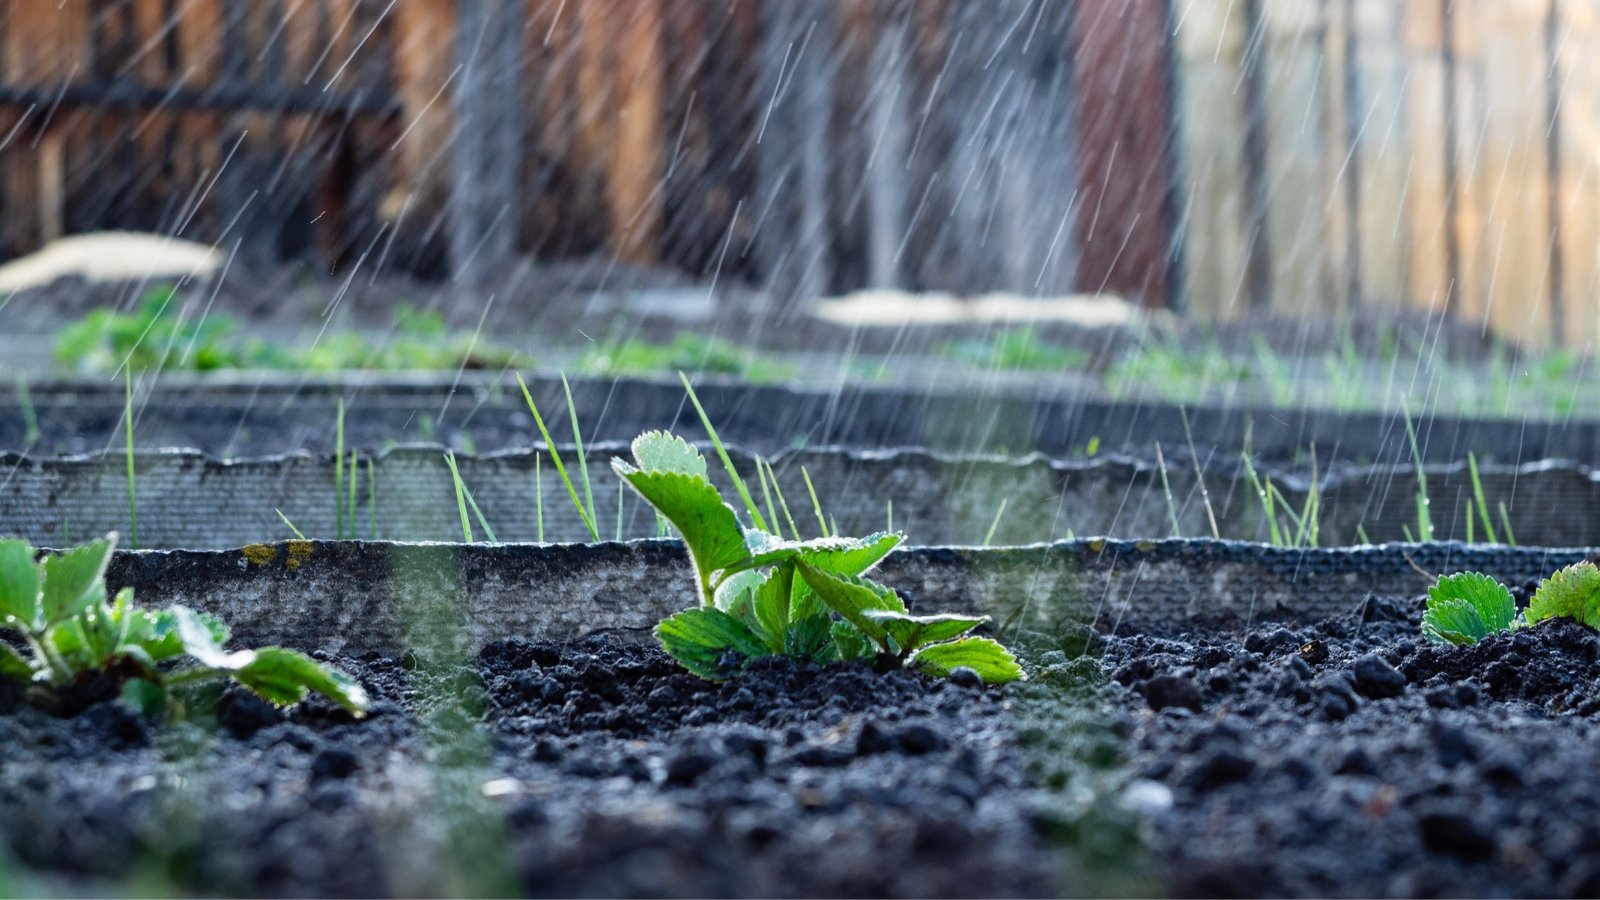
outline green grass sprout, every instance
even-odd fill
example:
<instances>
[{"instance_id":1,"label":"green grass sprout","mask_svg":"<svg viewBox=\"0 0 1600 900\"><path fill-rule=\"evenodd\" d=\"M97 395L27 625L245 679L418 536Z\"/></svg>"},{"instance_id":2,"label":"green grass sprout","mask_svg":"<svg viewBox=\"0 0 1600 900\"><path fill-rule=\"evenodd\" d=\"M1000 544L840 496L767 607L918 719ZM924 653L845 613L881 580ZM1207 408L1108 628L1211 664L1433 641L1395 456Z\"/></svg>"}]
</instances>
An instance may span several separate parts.
<instances>
[{"instance_id":1,"label":"green grass sprout","mask_svg":"<svg viewBox=\"0 0 1600 900\"><path fill-rule=\"evenodd\" d=\"M1484 534L1488 543L1497 545L1499 541L1494 529L1485 497L1475 453L1469 451L1468 456L1469 473L1472 484L1476 507L1480 517ZM1473 503L1469 500L1469 507Z\"/></svg>"},{"instance_id":2,"label":"green grass sprout","mask_svg":"<svg viewBox=\"0 0 1600 900\"><path fill-rule=\"evenodd\" d=\"M291 532L297 540L307 540L306 536L296 527L280 509L275 508L276 513Z\"/></svg>"},{"instance_id":3,"label":"green grass sprout","mask_svg":"<svg viewBox=\"0 0 1600 900\"><path fill-rule=\"evenodd\" d=\"M987 547L991 545L1005 511L1009 498L1003 497L989 526L982 543L982 546Z\"/></svg>"},{"instance_id":4,"label":"green grass sprout","mask_svg":"<svg viewBox=\"0 0 1600 900\"><path fill-rule=\"evenodd\" d=\"M453 451L447 451L444 456L450 470L454 486L463 531L466 543L473 543L475 539L471 530L467 512L469 508L483 530L489 542L498 542L495 534L459 473L457 462Z\"/></svg>"},{"instance_id":5,"label":"green grass sprout","mask_svg":"<svg viewBox=\"0 0 1600 900\"><path fill-rule=\"evenodd\" d=\"M130 526L130 549L138 549L137 497L136 492L136 470L134 454L134 424L131 379L131 371L124 369L125 395L124 418L126 476Z\"/></svg>"},{"instance_id":6,"label":"green grass sprout","mask_svg":"<svg viewBox=\"0 0 1600 900\"><path fill-rule=\"evenodd\" d=\"M586 508L565 466L560 454L532 397L521 374L517 373L516 377L524 397L558 473L580 517L593 540L600 540L596 519L591 511L592 506Z\"/></svg>"}]
</instances>

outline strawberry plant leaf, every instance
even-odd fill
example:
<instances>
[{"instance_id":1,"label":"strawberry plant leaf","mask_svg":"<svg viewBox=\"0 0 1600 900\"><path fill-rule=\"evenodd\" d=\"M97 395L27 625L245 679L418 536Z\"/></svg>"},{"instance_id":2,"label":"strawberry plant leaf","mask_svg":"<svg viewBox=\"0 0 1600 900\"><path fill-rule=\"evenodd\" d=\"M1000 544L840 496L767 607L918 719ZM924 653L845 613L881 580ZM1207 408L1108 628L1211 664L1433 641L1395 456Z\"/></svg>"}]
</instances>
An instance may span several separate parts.
<instances>
[{"instance_id":1,"label":"strawberry plant leaf","mask_svg":"<svg viewBox=\"0 0 1600 900\"><path fill-rule=\"evenodd\" d=\"M178 639L184 652L208 668L226 671L236 671L248 666L256 658L256 651L244 650L228 653L222 649L222 642L201 615L183 606L172 606L170 611Z\"/></svg>"},{"instance_id":2,"label":"strawberry plant leaf","mask_svg":"<svg viewBox=\"0 0 1600 900\"><path fill-rule=\"evenodd\" d=\"M1572 618L1595 627L1600 627L1600 571L1593 562L1583 561L1553 573L1540 584L1526 613L1529 624L1557 616Z\"/></svg>"},{"instance_id":3,"label":"strawberry plant leaf","mask_svg":"<svg viewBox=\"0 0 1600 900\"><path fill-rule=\"evenodd\" d=\"M1424 615L1423 628L1425 637L1436 642L1461 643L1460 637L1470 638L1464 643L1474 643L1487 634L1507 630L1515 626L1516 614L1515 601L1506 587L1487 575L1476 572L1463 572L1440 577L1428 592L1427 611ZM1476 614L1476 619L1465 614L1459 607L1464 602Z\"/></svg>"},{"instance_id":4,"label":"strawberry plant leaf","mask_svg":"<svg viewBox=\"0 0 1600 900\"><path fill-rule=\"evenodd\" d=\"M794 567L790 562L774 568L755 592L752 613L758 632L769 648L776 652L784 650L791 621L791 603L794 581Z\"/></svg>"},{"instance_id":5,"label":"strawberry plant leaf","mask_svg":"<svg viewBox=\"0 0 1600 900\"><path fill-rule=\"evenodd\" d=\"M871 643L857 628L846 621L832 621L830 631L837 655L842 660L848 662L868 657L874 652Z\"/></svg>"},{"instance_id":6,"label":"strawberry plant leaf","mask_svg":"<svg viewBox=\"0 0 1600 900\"><path fill-rule=\"evenodd\" d=\"M814 568L836 574L858 576L868 571L904 540L904 534L897 532L878 532L864 538L824 537L801 541L789 541L760 530L752 529L745 532L746 545L752 557L752 565L764 566L792 559L802 560Z\"/></svg>"},{"instance_id":7,"label":"strawberry plant leaf","mask_svg":"<svg viewBox=\"0 0 1600 900\"><path fill-rule=\"evenodd\" d=\"M756 635L740 620L714 607L702 607L683 611L664 620L656 626L655 633L664 650L693 674L709 680L722 680L742 669L749 659L770 655L769 651Z\"/></svg>"},{"instance_id":8,"label":"strawberry plant leaf","mask_svg":"<svg viewBox=\"0 0 1600 900\"><path fill-rule=\"evenodd\" d=\"M878 623L894 641L900 652L904 653L925 645L953 639L966 633L990 620L987 616L978 617L949 614L926 616L913 616L891 610L867 610L863 614Z\"/></svg>"},{"instance_id":9,"label":"strawberry plant leaf","mask_svg":"<svg viewBox=\"0 0 1600 900\"><path fill-rule=\"evenodd\" d=\"M29 630L43 628L42 615L39 605L39 571L34 559L34 550L26 541L18 539L0 540L0 624Z\"/></svg>"},{"instance_id":10,"label":"strawberry plant leaf","mask_svg":"<svg viewBox=\"0 0 1600 900\"><path fill-rule=\"evenodd\" d=\"M996 641L982 637L967 637L957 640L926 646L911 657L907 665L936 677L946 677L957 667L966 667L975 670L986 683L993 684L1015 681L1023 677L1022 671L1012 654Z\"/></svg>"},{"instance_id":11,"label":"strawberry plant leaf","mask_svg":"<svg viewBox=\"0 0 1600 900\"><path fill-rule=\"evenodd\" d=\"M884 610L906 614L907 610L903 602L891 589L864 578L837 574L817 569L804 562L797 562L797 568L806 583L816 594L821 601L880 647L885 647L888 633L882 624L865 614L870 610Z\"/></svg>"},{"instance_id":12,"label":"strawberry plant leaf","mask_svg":"<svg viewBox=\"0 0 1600 900\"><path fill-rule=\"evenodd\" d=\"M726 577L717 587L715 593L715 603L716 607L737 617L743 617L753 603L756 592L767 580L767 574L758 570L745 570Z\"/></svg>"},{"instance_id":13,"label":"strawberry plant leaf","mask_svg":"<svg viewBox=\"0 0 1600 900\"><path fill-rule=\"evenodd\" d=\"M1490 632L1476 607L1466 599L1456 598L1435 601L1430 599L1428 607L1423 617L1422 630L1425 638L1431 642L1458 645L1470 645L1480 640Z\"/></svg>"},{"instance_id":14,"label":"strawberry plant leaf","mask_svg":"<svg viewBox=\"0 0 1600 900\"><path fill-rule=\"evenodd\" d=\"M796 621L783 632L782 651L784 655L792 658L820 663L829 662L840 658L832 634L833 620L824 613Z\"/></svg>"},{"instance_id":15,"label":"strawberry plant leaf","mask_svg":"<svg viewBox=\"0 0 1600 900\"><path fill-rule=\"evenodd\" d=\"M653 431L642 434L632 442L631 449L639 469L648 472L673 472L707 479L707 462L696 448L681 438L663 431Z\"/></svg>"},{"instance_id":16,"label":"strawberry plant leaf","mask_svg":"<svg viewBox=\"0 0 1600 900\"><path fill-rule=\"evenodd\" d=\"M104 603L105 595L103 577L115 544L115 532L106 538L45 558L40 567L43 578L41 587L40 608L43 626L48 626L78 614L96 602Z\"/></svg>"},{"instance_id":17,"label":"strawberry plant leaf","mask_svg":"<svg viewBox=\"0 0 1600 900\"><path fill-rule=\"evenodd\" d=\"M347 674L326 666L303 654L282 648L270 647L254 651L250 660L232 673L235 680L263 698L279 706L286 706L303 701L310 691L314 691L332 700L357 717L363 716L370 700L364 688Z\"/></svg>"},{"instance_id":18,"label":"strawberry plant leaf","mask_svg":"<svg viewBox=\"0 0 1600 900\"><path fill-rule=\"evenodd\" d=\"M747 567L749 556L745 547L743 531L734 512L704 475L667 471L652 471L636 468L618 458L611 461L615 472L676 527L688 547L699 581L703 603L710 606L714 601L713 574L727 569Z\"/></svg>"},{"instance_id":19,"label":"strawberry plant leaf","mask_svg":"<svg viewBox=\"0 0 1600 900\"><path fill-rule=\"evenodd\" d=\"M0 643L0 677L11 678L22 680L30 680L35 676L34 667L15 649L8 644Z\"/></svg>"}]
</instances>

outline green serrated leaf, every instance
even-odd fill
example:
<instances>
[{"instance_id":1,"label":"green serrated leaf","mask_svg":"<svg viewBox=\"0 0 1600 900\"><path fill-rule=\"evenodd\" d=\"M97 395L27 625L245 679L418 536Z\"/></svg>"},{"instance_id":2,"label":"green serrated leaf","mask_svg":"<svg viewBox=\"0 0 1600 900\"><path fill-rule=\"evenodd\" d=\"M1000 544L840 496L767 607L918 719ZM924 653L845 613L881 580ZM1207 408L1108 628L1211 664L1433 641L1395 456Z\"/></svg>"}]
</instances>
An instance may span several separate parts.
<instances>
[{"instance_id":1,"label":"green serrated leaf","mask_svg":"<svg viewBox=\"0 0 1600 900\"><path fill-rule=\"evenodd\" d=\"M716 607L737 617L744 618L746 613L751 609L757 591L767 580L767 573L757 570L747 570L730 575L718 585L715 592L715 603Z\"/></svg>"},{"instance_id":2,"label":"green serrated leaf","mask_svg":"<svg viewBox=\"0 0 1600 900\"><path fill-rule=\"evenodd\" d=\"M1600 627L1600 571L1593 562L1583 561L1553 573L1540 584L1527 610L1527 619L1530 624L1549 618L1560 616L1584 622L1592 627Z\"/></svg>"},{"instance_id":3,"label":"green serrated leaf","mask_svg":"<svg viewBox=\"0 0 1600 900\"><path fill-rule=\"evenodd\" d=\"M663 431L652 431L642 434L633 441L631 449L638 468L647 472L670 472L707 478L707 462L697 449L681 438Z\"/></svg>"},{"instance_id":4,"label":"green serrated leaf","mask_svg":"<svg viewBox=\"0 0 1600 900\"><path fill-rule=\"evenodd\" d=\"M986 683L993 684L1015 681L1023 677L1023 673L1014 656L995 640L982 637L968 637L953 641L929 645L912 656L906 665L936 677L944 677L957 667L967 667L976 671Z\"/></svg>"},{"instance_id":5,"label":"green serrated leaf","mask_svg":"<svg viewBox=\"0 0 1600 900\"><path fill-rule=\"evenodd\" d=\"M825 663L839 658L838 649L833 639L832 628L834 621L828 615L816 615L795 622L783 632L782 653L791 658L819 663Z\"/></svg>"},{"instance_id":6,"label":"green serrated leaf","mask_svg":"<svg viewBox=\"0 0 1600 900\"><path fill-rule=\"evenodd\" d=\"M636 468L619 459L613 459L613 470L676 527L689 549L700 583L703 603L713 603L712 581L714 573L735 567L746 568L750 558L745 548L743 531L734 512L704 476L677 472L647 471Z\"/></svg>"},{"instance_id":7,"label":"green serrated leaf","mask_svg":"<svg viewBox=\"0 0 1600 900\"><path fill-rule=\"evenodd\" d=\"M230 653L223 650L215 633L201 615L183 606L174 606L169 609L183 651L206 667L226 671L236 671L250 665L257 656L257 651L243 650Z\"/></svg>"},{"instance_id":8,"label":"green serrated leaf","mask_svg":"<svg viewBox=\"0 0 1600 900\"><path fill-rule=\"evenodd\" d=\"M266 700L282 707L301 702L312 690L329 698L357 717L364 715L369 705L369 698L364 688L346 673L324 665L301 653L277 647L270 647L254 651L252 660L232 673L234 679Z\"/></svg>"},{"instance_id":9,"label":"green serrated leaf","mask_svg":"<svg viewBox=\"0 0 1600 900\"><path fill-rule=\"evenodd\" d=\"M910 651L924 645L956 638L989 621L991 617L983 616L979 617L948 614L925 616L915 616L890 610L867 610L864 614L882 626L902 652Z\"/></svg>"},{"instance_id":10,"label":"green serrated leaf","mask_svg":"<svg viewBox=\"0 0 1600 900\"><path fill-rule=\"evenodd\" d=\"M664 650L693 674L711 680L725 679L743 668L750 659L769 655L769 651L749 628L735 617L712 607L702 607L681 612L664 620L656 626L655 633Z\"/></svg>"},{"instance_id":11,"label":"green serrated leaf","mask_svg":"<svg viewBox=\"0 0 1600 900\"><path fill-rule=\"evenodd\" d=\"M775 652L784 651L788 640L786 636L793 618L791 608L795 571L792 563L783 563L773 568L755 593L752 614L759 634L769 648Z\"/></svg>"},{"instance_id":12,"label":"green serrated leaf","mask_svg":"<svg viewBox=\"0 0 1600 900\"><path fill-rule=\"evenodd\" d=\"M789 541L753 528L745 533L746 544L755 565L762 566L792 559L801 560L819 570L841 575L859 576L868 571L904 540L904 534L897 532L878 532L864 538L824 537L801 541Z\"/></svg>"},{"instance_id":13,"label":"green serrated leaf","mask_svg":"<svg viewBox=\"0 0 1600 900\"><path fill-rule=\"evenodd\" d=\"M43 628L42 615L39 604L39 573L34 556L34 551L27 541L18 539L0 539L0 624L31 631Z\"/></svg>"},{"instance_id":14,"label":"green serrated leaf","mask_svg":"<svg viewBox=\"0 0 1600 900\"><path fill-rule=\"evenodd\" d=\"M35 674L35 668L19 652L8 644L0 643L0 678L11 678L24 681L31 680Z\"/></svg>"},{"instance_id":15,"label":"green serrated leaf","mask_svg":"<svg viewBox=\"0 0 1600 900\"><path fill-rule=\"evenodd\" d=\"M1468 600L1461 598L1430 600L1422 622L1422 631L1425 638L1431 642L1458 645L1468 645L1481 640L1489 631L1476 607Z\"/></svg>"},{"instance_id":16,"label":"green serrated leaf","mask_svg":"<svg viewBox=\"0 0 1600 900\"><path fill-rule=\"evenodd\" d=\"M41 565L43 580L41 587L40 609L43 625L48 626L78 614L96 602L103 604L105 600L104 573L115 545L116 536L113 532L106 538L46 558Z\"/></svg>"},{"instance_id":17,"label":"green serrated leaf","mask_svg":"<svg viewBox=\"0 0 1600 900\"><path fill-rule=\"evenodd\" d=\"M1516 616L1515 601L1506 587L1487 575L1476 572L1463 572L1440 577L1428 592L1428 606L1430 610L1436 605L1450 601L1463 601L1471 605L1478 615L1484 630L1476 639L1480 639L1484 634L1507 630L1512 627Z\"/></svg>"},{"instance_id":18,"label":"green serrated leaf","mask_svg":"<svg viewBox=\"0 0 1600 900\"><path fill-rule=\"evenodd\" d=\"M870 610L886 610L903 614L907 612L905 605L891 589L864 578L837 574L817 569L802 561L796 561L797 571L822 602L881 647L886 647L888 633L882 624L864 614Z\"/></svg>"},{"instance_id":19,"label":"green serrated leaf","mask_svg":"<svg viewBox=\"0 0 1600 900\"><path fill-rule=\"evenodd\" d=\"M850 662L870 656L873 652L871 642L853 625L846 621L832 621L830 631L838 656L843 661Z\"/></svg>"}]
</instances>

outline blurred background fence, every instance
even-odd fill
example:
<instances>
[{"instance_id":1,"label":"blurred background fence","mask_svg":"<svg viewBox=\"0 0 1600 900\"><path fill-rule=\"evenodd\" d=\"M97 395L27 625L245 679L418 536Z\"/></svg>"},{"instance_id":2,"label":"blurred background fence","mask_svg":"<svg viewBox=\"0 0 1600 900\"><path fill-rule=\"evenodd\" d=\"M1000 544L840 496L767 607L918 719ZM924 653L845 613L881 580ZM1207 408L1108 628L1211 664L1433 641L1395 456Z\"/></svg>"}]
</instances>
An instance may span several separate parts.
<instances>
[{"instance_id":1,"label":"blurred background fence","mask_svg":"<svg viewBox=\"0 0 1600 900\"><path fill-rule=\"evenodd\" d=\"M356 266L478 281L515 260L603 257L753 284L793 300L867 287L1034 294L1104 291L1218 320L1256 311L1335 318L1355 308L1431 309L1527 342L1591 346L1600 326L1600 0L258 0L0 0L0 260L67 233L126 227L216 243L251 266L299 259L336 272Z\"/></svg>"}]
</instances>

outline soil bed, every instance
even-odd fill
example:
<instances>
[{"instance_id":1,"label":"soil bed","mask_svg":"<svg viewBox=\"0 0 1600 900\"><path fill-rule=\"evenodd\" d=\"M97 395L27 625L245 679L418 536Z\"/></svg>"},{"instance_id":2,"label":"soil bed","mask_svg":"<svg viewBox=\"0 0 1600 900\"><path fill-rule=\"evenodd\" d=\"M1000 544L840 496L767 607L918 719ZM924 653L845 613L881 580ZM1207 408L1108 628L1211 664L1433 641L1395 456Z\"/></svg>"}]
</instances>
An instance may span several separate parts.
<instances>
[{"instance_id":1,"label":"soil bed","mask_svg":"<svg viewBox=\"0 0 1600 900\"><path fill-rule=\"evenodd\" d=\"M684 675L655 647L595 637L572 643L510 641L492 644L472 664L440 667L379 656L337 659L374 690L375 715L359 724L316 701L285 717L244 694L228 692L192 723L160 730L116 702L97 704L73 719L55 719L22 705L15 690L1 699L0 744L10 749L0 797L5 849L15 860L69 886L144 884L183 893L294 895L427 895L500 891L541 895L1032 895L1053 893L1053 855L1036 835L1006 692L843 665L819 670L783 663L763 665L735 684L712 685Z\"/></svg>"},{"instance_id":2,"label":"soil bed","mask_svg":"<svg viewBox=\"0 0 1600 900\"><path fill-rule=\"evenodd\" d=\"M1580 625L1557 620L1460 649L1428 644L1418 636L1421 601L1371 600L1349 615L1300 626L1264 622L1238 634L1148 634L1107 639L1103 664L1130 720L1132 760L1160 859L1165 859L1168 891L1175 895L1282 896L1591 896L1600 891L1600 864L1590 850L1600 838L1600 789L1590 775L1600 763L1593 686L1600 677L1600 635Z\"/></svg>"}]
</instances>

